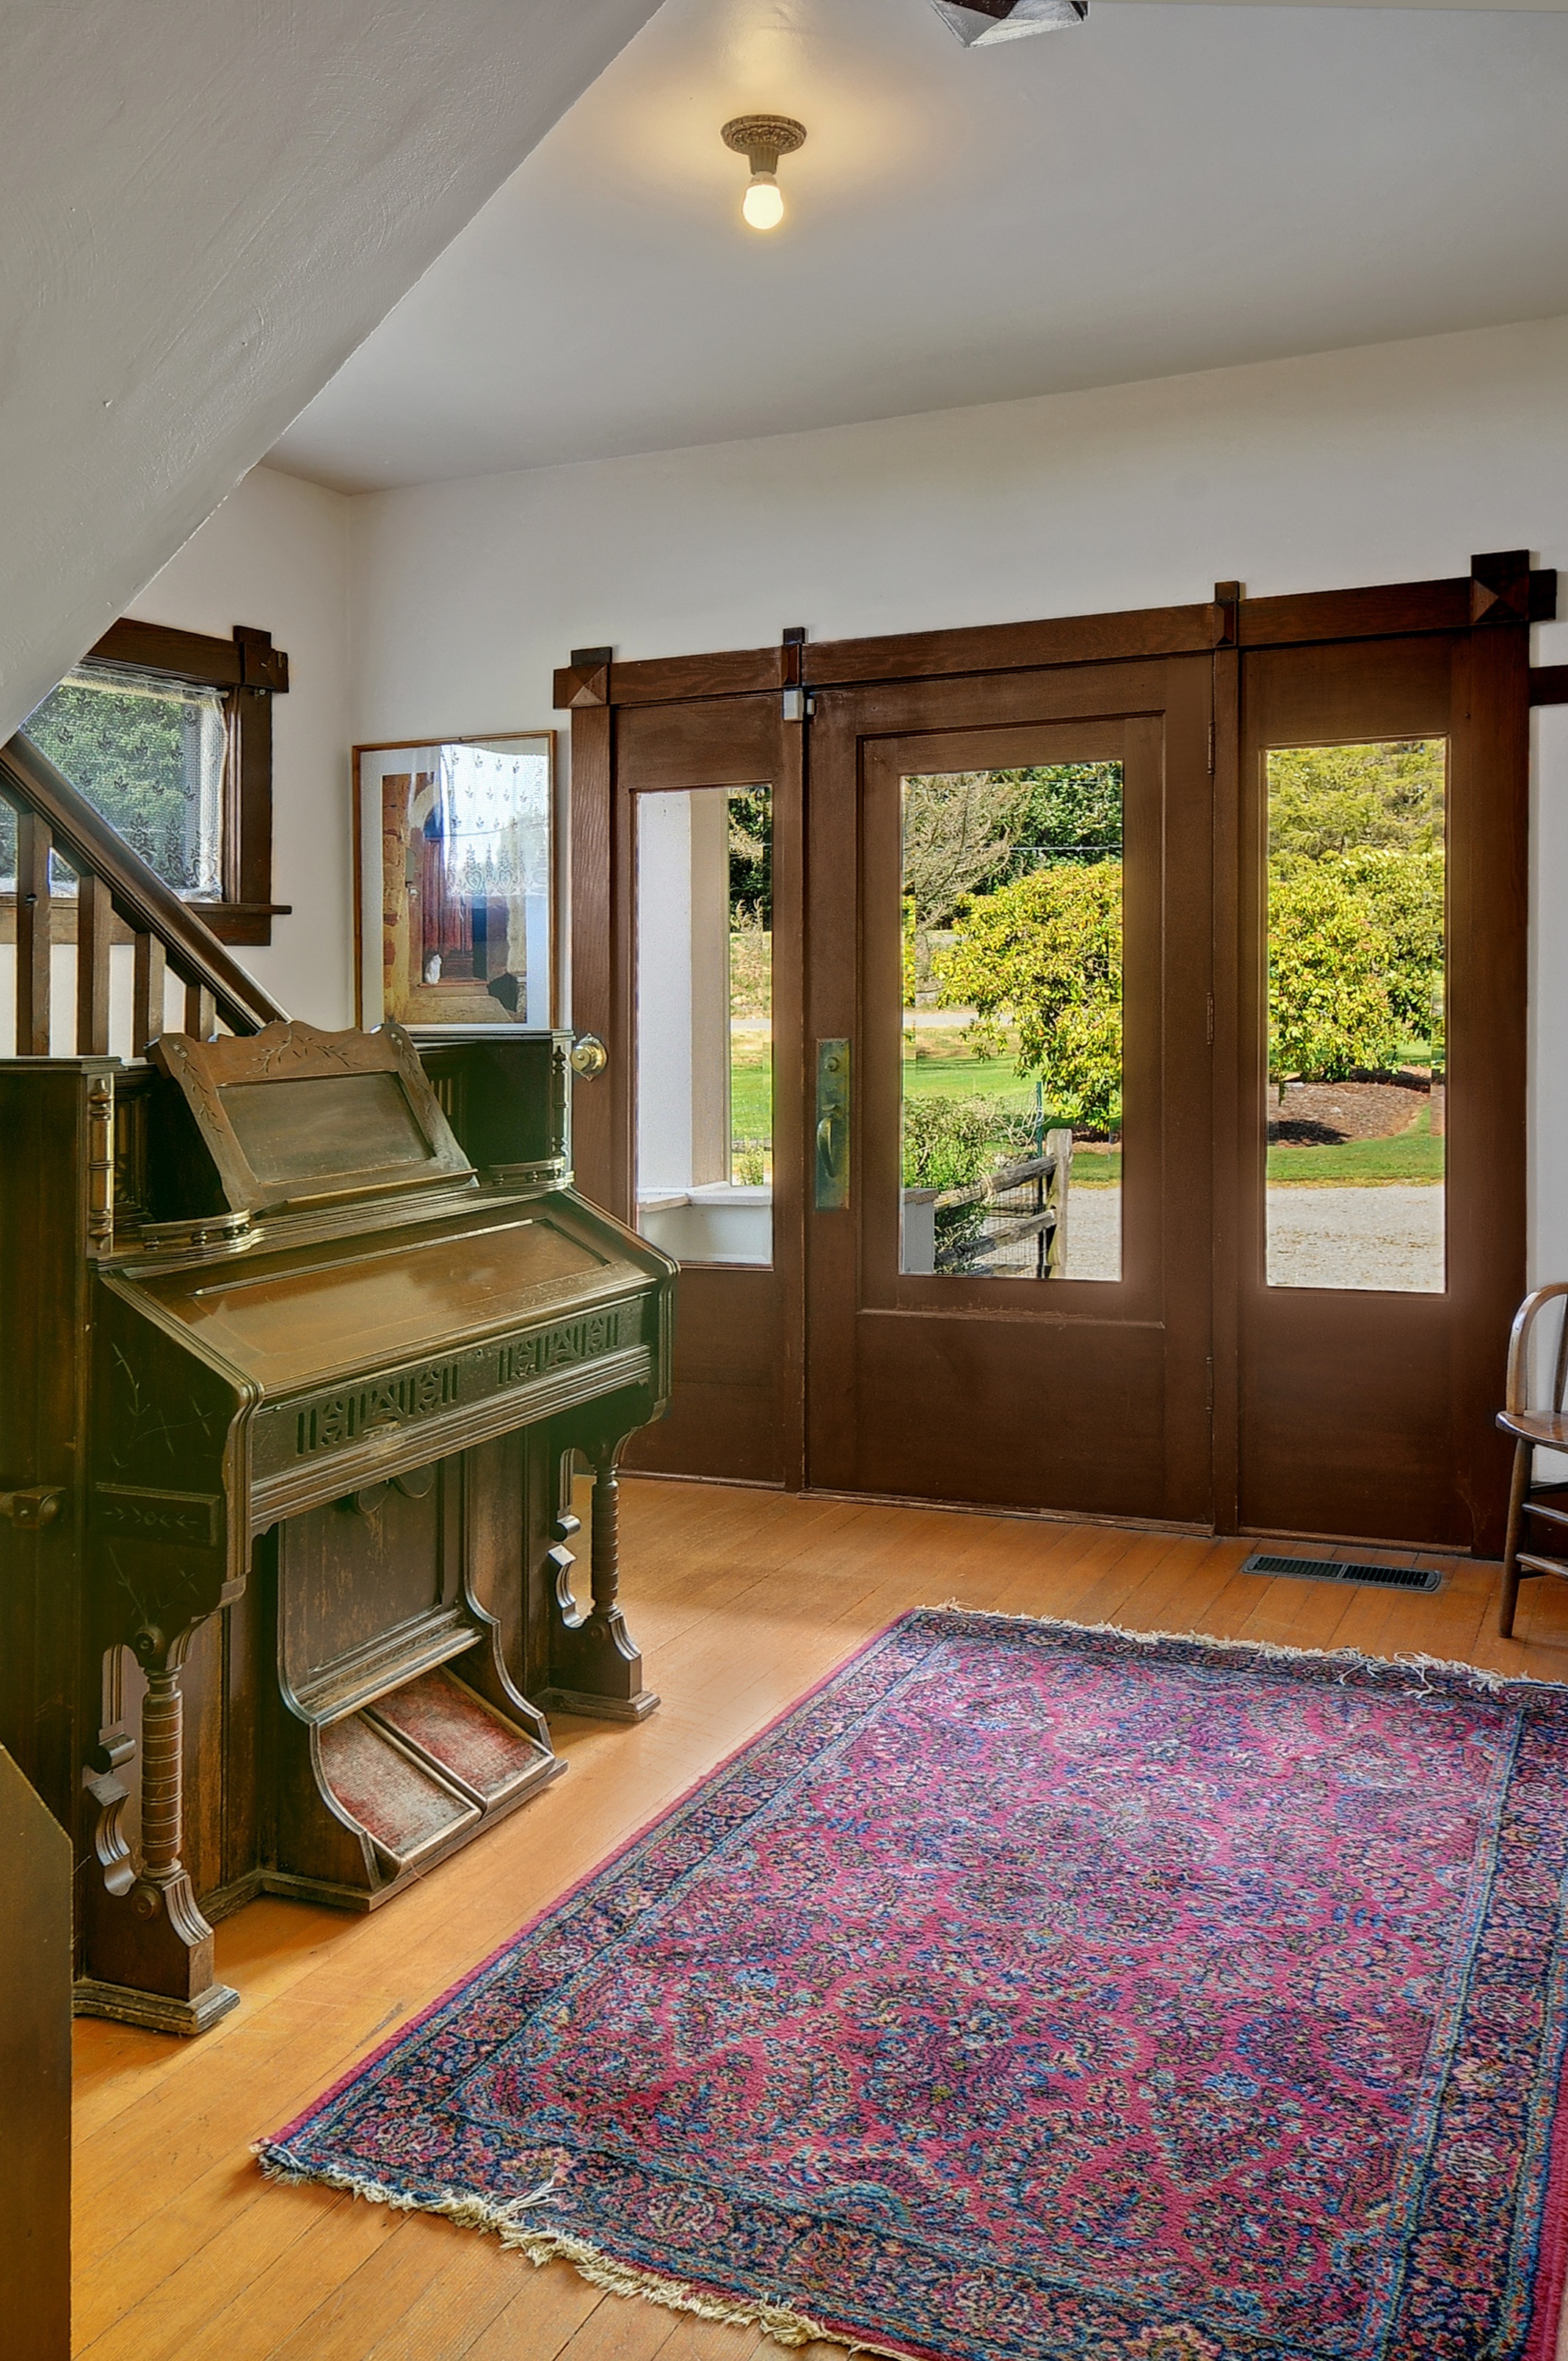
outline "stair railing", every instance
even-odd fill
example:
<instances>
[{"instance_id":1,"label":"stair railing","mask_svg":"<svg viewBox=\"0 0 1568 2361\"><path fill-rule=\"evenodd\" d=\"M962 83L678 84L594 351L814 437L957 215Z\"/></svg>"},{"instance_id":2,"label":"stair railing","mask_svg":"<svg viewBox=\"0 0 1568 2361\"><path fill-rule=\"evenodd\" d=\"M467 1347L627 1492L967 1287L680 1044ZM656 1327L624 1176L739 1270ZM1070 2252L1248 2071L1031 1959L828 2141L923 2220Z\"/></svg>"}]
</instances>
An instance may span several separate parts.
<instances>
[{"instance_id":1,"label":"stair railing","mask_svg":"<svg viewBox=\"0 0 1568 2361\"><path fill-rule=\"evenodd\" d=\"M53 932L49 854L55 852L76 875L76 1050L81 1055L107 1055L110 1037L110 951L115 918L129 930L132 947L132 1051L138 1058L164 1028L166 968L184 985L184 1031L209 1038L219 1023L236 1035L251 1035L287 1015L234 960L199 915L199 907L178 895L22 732L0 748L0 795L16 813L16 1056L50 1055Z\"/></svg>"}]
</instances>

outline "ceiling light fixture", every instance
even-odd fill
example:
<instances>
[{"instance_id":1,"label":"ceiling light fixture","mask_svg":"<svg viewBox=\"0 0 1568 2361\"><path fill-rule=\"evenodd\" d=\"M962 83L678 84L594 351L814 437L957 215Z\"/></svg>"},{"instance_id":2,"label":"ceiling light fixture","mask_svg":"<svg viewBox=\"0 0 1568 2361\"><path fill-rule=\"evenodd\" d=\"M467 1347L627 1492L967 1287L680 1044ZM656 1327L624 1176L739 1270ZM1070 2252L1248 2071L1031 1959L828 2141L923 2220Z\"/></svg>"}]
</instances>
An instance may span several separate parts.
<instances>
[{"instance_id":1,"label":"ceiling light fixture","mask_svg":"<svg viewBox=\"0 0 1568 2361\"><path fill-rule=\"evenodd\" d=\"M798 148L807 137L804 126L795 119L765 114L735 117L723 126L721 136L727 147L748 157L751 176L741 204L742 216L752 228L765 230L777 226L784 213L784 200L775 177L779 158Z\"/></svg>"},{"instance_id":2,"label":"ceiling light fixture","mask_svg":"<svg viewBox=\"0 0 1568 2361\"><path fill-rule=\"evenodd\" d=\"M932 0L939 14L965 46L986 46L1082 22L1088 13L1088 0Z\"/></svg>"}]
</instances>

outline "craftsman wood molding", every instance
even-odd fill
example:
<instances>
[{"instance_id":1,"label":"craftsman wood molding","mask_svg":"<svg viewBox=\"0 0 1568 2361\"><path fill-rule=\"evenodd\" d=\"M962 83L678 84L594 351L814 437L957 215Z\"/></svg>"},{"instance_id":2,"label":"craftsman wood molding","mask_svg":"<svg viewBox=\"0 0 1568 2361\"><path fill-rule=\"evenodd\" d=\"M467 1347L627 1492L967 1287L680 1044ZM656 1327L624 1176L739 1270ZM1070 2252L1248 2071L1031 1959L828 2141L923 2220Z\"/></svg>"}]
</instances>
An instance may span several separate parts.
<instances>
[{"instance_id":1,"label":"craftsman wood molding","mask_svg":"<svg viewBox=\"0 0 1568 2361\"><path fill-rule=\"evenodd\" d=\"M1216 584L1213 600L1184 606L800 644L791 633L779 646L669 659L616 661L612 648L574 651L571 664L555 675L557 707L632 707L781 691L797 682L810 690L1192 653L1230 646L1246 648L1451 631L1478 624L1552 620L1558 610L1556 569L1531 568L1526 551L1475 555L1465 577L1248 599L1240 582Z\"/></svg>"},{"instance_id":2,"label":"craftsman wood molding","mask_svg":"<svg viewBox=\"0 0 1568 2361\"><path fill-rule=\"evenodd\" d=\"M773 790L773 1226L771 1267L686 1266L671 1414L633 1445L637 1466L669 1474L1129 1519L1494 1547L1501 1500L1490 1414L1497 1343L1523 1286L1527 699L1563 697L1568 665L1528 675L1530 626L1556 615L1556 573L1511 550L1480 553L1452 577L1253 598L1233 578L1187 605L935 631L642 659L578 649L557 686L572 711L574 1016L609 1044L609 1067L578 1106L576 1167L593 1199L630 1220L635 1138L637 811L641 796L767 781ZM920 1279L897 1260L899 1067L887 996L898 972L897 779L910 773L1100 760L1124 763L1127 819L1124 1048L1131 1101L1123 1279L1004 1308L992 1281ZM1449 1225L1449 1289L1439 1298L1266 1290L1264 1250L1259 799L1265 747L1442 736L1451 748L1449 1174L1464 1218ZM817 1050L855 1030L849 1203L811 1202ZM1041 1447L1036 1405L1050 1402L1050 1447Z\"/></svg>"},{"instance_id":3,"label":"craftsman wood molding","mask_svg":"<svg viewBox=\"0 0 1568 2361\"><path fill-rule=\"evenodd\" d=\"M614 650L606 647L572 650L569 664L554 675L554 702L556 709L578 709L609 703L609 670Z\"/></svg>"}]
</instances>

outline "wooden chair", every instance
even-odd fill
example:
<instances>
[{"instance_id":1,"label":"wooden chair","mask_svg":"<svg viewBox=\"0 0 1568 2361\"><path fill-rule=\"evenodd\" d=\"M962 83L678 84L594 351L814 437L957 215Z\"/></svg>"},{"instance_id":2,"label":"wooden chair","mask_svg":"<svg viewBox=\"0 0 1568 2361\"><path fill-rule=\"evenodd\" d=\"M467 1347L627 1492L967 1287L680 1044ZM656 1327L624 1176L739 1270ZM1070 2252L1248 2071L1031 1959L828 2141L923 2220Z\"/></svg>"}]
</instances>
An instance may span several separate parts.
<instances>
[{"instance_id":1,"label":"wooden chair","mask_svg":"<svg viewBox=\"0 0 1568 2361\"><path fill-rule=\"evenodd\" d=\"M1568 1492L1568 1477L1538 1485L1533 1480L1535 1449L1544 1447L1568 1454L1568 1418L1563 1410L1568 1385L1568 1302L1560 1330L1548 1404L1543 1408L1530 1408L1530 1340L1536 1318L1549 1302L1568 1297L1568 1280L1536 1289L1521 1303L1511 1331L1506 1384L1506 1407L1497 1416L1497 1426L1516 1438L1499 1609L1499 1634L1511 1637L1520 1580L1545 1575L1568 1576L1568 1559L1521 1550L1528 1518L1541 1520L1549 1528L1568 1529L1568 1508L1543 1496Z\"/></svg>"}]
</instances>

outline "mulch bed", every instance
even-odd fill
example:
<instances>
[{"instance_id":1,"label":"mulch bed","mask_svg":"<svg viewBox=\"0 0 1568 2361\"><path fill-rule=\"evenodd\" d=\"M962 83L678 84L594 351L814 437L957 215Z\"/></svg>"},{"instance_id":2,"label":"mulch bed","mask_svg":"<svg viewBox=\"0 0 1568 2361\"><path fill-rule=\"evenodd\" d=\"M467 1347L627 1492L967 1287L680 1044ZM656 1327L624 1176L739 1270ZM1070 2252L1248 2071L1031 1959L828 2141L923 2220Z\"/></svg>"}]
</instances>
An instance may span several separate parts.
<instances>
[{"instance_id":1,"label":"mulch bed","mask_svg":"<svg viewBox=\"0 0 1568 2361\"><path fill-rule=\"evenodd\" d=\"M1426 1082L1402 1079L1331 1082L1286 1082L1281 1104L1278 1092L1269 1089L1268 1142L1272 1145L1328 1146L1349 1140L1391 1137L1409 1128L1430 1099L1430 1087Z\"/></svg>"}]
</instances>

